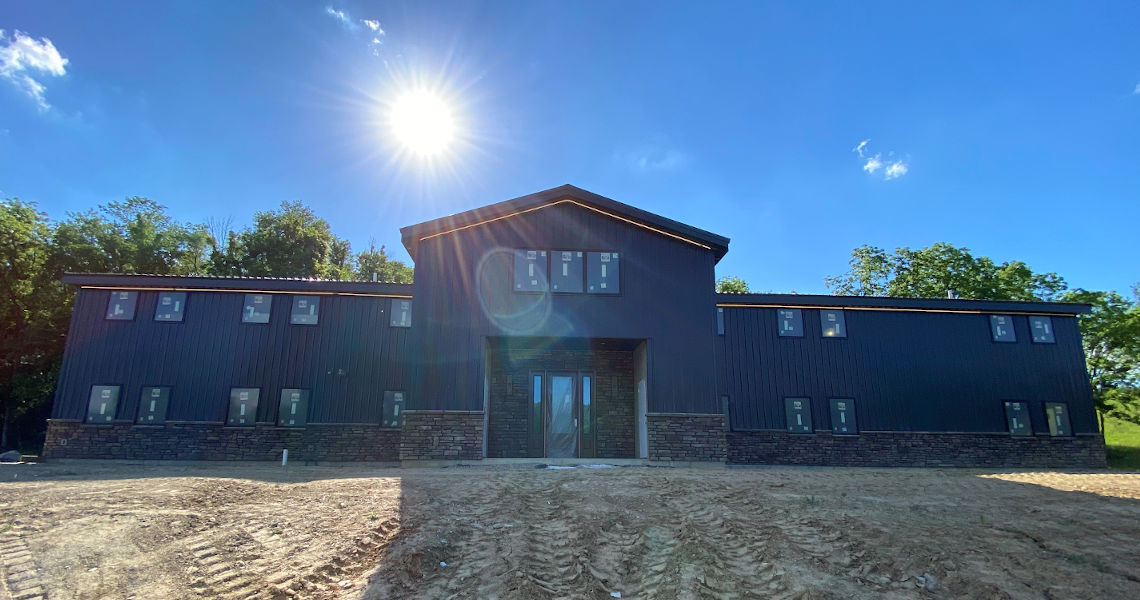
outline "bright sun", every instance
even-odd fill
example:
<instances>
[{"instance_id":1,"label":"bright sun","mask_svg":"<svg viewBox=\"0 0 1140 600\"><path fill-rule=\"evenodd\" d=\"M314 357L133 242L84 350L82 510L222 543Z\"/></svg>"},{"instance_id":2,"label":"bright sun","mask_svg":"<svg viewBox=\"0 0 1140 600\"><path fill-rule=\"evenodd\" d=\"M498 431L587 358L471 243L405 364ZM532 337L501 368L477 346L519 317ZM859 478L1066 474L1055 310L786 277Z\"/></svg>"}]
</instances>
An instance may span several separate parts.
<instances>
[{"instance_id":1,"label":"bright sun","mask_svg":"<svg viewBox=\"0 0 1140 600\"><path fill-rule=\"evenodd\" d=\"M455 134L450 108L437 96L427 91L406 92L392 105L389 119L395 137L412 152L423 157L434 156L446 150Z\"/></svg>"}]
</instances>

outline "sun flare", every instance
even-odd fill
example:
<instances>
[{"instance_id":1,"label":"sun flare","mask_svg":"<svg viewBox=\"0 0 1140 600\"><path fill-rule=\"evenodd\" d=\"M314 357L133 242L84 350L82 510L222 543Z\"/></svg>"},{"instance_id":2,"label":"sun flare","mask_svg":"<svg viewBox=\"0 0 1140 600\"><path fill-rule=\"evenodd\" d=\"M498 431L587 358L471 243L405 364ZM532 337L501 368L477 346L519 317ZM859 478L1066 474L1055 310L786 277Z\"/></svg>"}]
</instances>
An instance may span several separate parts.
<instances>
[{"instance_id":1,"label":"sun flare","mask_svg":"<svg viewBox=\"0 0 1140 600\"><path fill-rule=\"evenodd\" d=\"M392 104L389 116L390 125L395 138L411 152L422 157L435 156L448 149L454 136L454 125L450 108L439 96L427 91L412 91L404 94Z\"/></svg>"}]
</instances>

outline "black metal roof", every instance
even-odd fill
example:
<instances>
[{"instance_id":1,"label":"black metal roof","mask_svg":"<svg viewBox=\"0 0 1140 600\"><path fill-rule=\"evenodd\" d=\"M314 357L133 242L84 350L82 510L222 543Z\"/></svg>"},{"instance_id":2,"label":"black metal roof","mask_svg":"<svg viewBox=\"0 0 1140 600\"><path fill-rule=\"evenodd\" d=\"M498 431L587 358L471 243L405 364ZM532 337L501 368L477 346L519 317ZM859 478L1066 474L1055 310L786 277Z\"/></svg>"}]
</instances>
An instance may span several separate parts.
<instances>
[{"instance_id":1,"label":"black metal roof","mask_svg":"<svg viewBox=\"0 0 1140 600\"><path fill-rule=\"evenodd\" d=\"M524 196L401 228L402 241L414 261L418 244L423 238L507 216L562 200L570 199L668 233L709 247L718 262L727 252L730 239L725 237L619 202L568 184Z\"/></svg>"},{"instance_id":2,"label":"black metal roof","mask_svg":"<svg viewBox=\"0 0 1140 600\"><path fill-rule=\"evenodd\" d=\"M183 290L206 289L239 291L244 290L295 292L318 292L404 296L412 297L413 284L347 281L300 278L207 276L184 276L141 274L75 273L65 273L61 279L64 283L84 287L132 287Z\"/></svg>"},{"instance_id":3,"label":"black metal roof","mask_svg":"<svg viewBox=\"0 0 1140 600\"><path fill-rule=\"evenodd\" d=\"M805 307L870 308L908 310L1003 313L1082 314L1090 312L1091 306L1087 304L1050 302L999 301L987 300L911 298L785 294L716 294L717 305L739 305Z\"/></svg>"}]
</instances>

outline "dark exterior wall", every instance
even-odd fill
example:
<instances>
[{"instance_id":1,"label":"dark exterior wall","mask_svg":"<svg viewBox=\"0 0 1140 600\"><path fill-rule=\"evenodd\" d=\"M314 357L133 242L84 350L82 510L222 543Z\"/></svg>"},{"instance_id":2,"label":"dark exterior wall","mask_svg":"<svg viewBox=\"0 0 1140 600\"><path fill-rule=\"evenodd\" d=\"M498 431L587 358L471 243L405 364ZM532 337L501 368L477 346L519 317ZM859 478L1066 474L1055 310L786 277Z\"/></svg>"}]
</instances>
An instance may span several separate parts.
<instances>
[{"instance_id":1,"label":"dark exterior wall","mask_svg":"<svg viewBox=\"0 0 1140 600\"><path fill-rule=\"evenodd\" d=\"M518 336L649 339L649 400L651 412L707 412L716 411L714 349L714 253L570 204L564 204L421 241L417 251L413 335L420 345L414 355L421 360L417 385L409 399L415 409L482 410L483 399L485 338L496 336ZM583 294L542 296L512 292L513 249L612 251L620 252L621 294L614 296Z\"/></svg>"},{"instance_id":2,"label":"dark exterior wall","mask_svg":"<svg viewBox=\"0 0 1140 600\"><path fill-rule=\"evenodd\" d=\"M633 350L606 350L582 341L577 344L556 344L553 340L527 348L509 348L495 340L490 346L488 355L489 393L487 444L487 456L494 458L543 457L544 447L532 448L528 446L532 395L532 373L556 371L592 374L592 405L594 412L596 455L600 458L633 458L635 454L635 391L633 377Z\"/></svg>"},{"instance_id":3,"label":"dark exterior wall","mask_svg":"<svg viewBox=\"0 0 1140 600\"><path fill-rule=\"evenodd\" d=\"M94 425L73 421L51 420L49 425L44 452L45 458L82 458L148 460L281 460L283 449L289 449L289 461L399 461L400 429L383 429L378 425L316 425L304 428L285 428L268 425L238 428L209 423L179 423L162 426L137 426L127 420L105 425Z\"/></svg>"},{"instance_id":4,"label":"dark exterior wall","mask_svg":"<svg viewBox=\"0 0 1140 600\"><path fill-rule=\"evenodd\" d=\"M1017 343L993 343L987 314L845 310L848 338L822 338L818 309L803 309L804 337L779 338L774 308L729 308L725 308L725 335L718 337L719 391L730 396L731 427L736 430L786 429L783 398L795 396L811 397L813 428L830 431L829 397L854 398L860 431L1007 432L1003 400L1028 401L1034 432L1047 432L1043 402L1068 402L1073 431L1077 434L1094 434L1098 431L1076 319L1068 316L1053 316L1056 344L1032 344L1026 316L1014 315Z\"/></svg>"},{"instance_id":5,"label":"dark exterior wall","mask_svg":"<svg viewBox=\"0 0 1140 600\"><path fill-rule=\"evenodd\" d=\"M288 320L293 295L274 293L269 324L244 324L239 322L245 293L189 291L184 323L154 322L153 317L158 291L140 291L134 321L104 320L109 291L83 288L78 292L52 417L83 420L91 385L121 385L118 419L134 420L142 386L172 386L167 421L222 422L226 416L230 387L256 387L261 389L257 421L275 422L281 388L311 388L309 423L380 423L384 390L404 390L407 384L406 372L408 328L389 328L389 298L321 295L319 326L291 325Z\"/></svg>"}]
</instances>

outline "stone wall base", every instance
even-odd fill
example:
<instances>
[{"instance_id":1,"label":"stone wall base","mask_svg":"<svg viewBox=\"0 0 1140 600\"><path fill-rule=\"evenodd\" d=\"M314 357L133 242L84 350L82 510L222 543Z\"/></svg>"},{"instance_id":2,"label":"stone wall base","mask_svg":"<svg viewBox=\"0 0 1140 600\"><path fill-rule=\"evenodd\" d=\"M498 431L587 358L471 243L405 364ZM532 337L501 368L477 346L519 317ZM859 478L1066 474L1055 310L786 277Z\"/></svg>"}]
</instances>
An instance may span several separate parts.
<instances>
[{"instance_id":1,"label":"stone wall base","mask_svg":"<svg viewBox=\"0 0 1140 600\"><path fill-rule=\"evenodd\" d=\"M728 462L734 464L764 464L842 466L908 467L1055 468L1082 469L1102 469L1106 467L1105 445L1102 436L1058 437L1035 436L1017 437L1001 434L883 432L863 432L856 436L840 436L825 432L810 434L795 434L783 431L734 431L727 434Z\"/></svg>"},{"instance_id":2,"label":"stone wall base","mask_svg":"<svg viewBox=\"0 0 1140 600\"><path fill-rule=\"evenodd\" d=\"M94 425L73 421L49 420L43 454L45 458L75 458L153 460L280 460L283 449L289 449L289 461L395 461L399 459L400 430L365 424L311 424L303 428L286 428L268 424L259 424L253 427L227 427L219 423L170 423L160 426L140 426L128 421L118 422L107 425Z\"/></svg>"},{"instance_id":3,"label":"stone wall base","mask_svg":"<svg viewBox=\"0 0 1140 600\"><path fill-rule=\"evenodd\" d=\"M648 459L656 461L706 461L723 462L727 459L724 416L717 414L679 414L649 413L647 417Z\"/></svg>"},{"instance_id":4,"label":"stone wall base","mask_svg":"<svg viewBox=\"0 0 1140 600\"><path fill-rule=\"evenodd\" d=\"M404 412L403 434L399 446L399 460L481 460L483 455L484 412L480 411L431 411L409 410Z\"/></svg>"}]
</instances>

